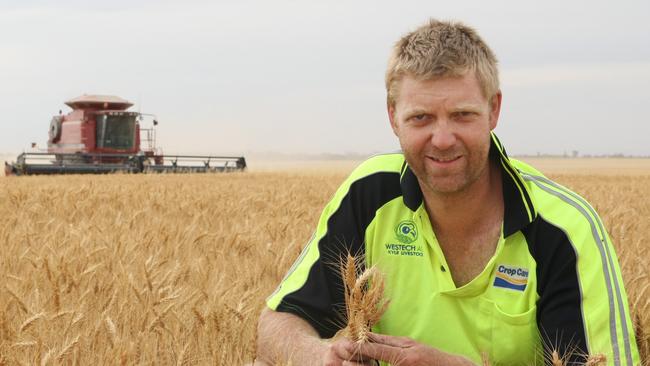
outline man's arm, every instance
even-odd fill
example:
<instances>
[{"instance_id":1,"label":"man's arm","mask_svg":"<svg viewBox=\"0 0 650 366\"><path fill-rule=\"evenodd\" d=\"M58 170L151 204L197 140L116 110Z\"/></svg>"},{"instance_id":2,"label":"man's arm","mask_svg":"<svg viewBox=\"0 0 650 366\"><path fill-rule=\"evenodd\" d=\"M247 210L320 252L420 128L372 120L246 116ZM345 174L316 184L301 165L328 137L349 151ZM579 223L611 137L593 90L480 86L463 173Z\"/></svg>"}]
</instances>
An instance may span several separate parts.
<instances>
[{"instance_id":1,"label":"man's arm","mask_svg":"<svg viewBox=\"0 0 650 366\"><path fill-rule=\"evenodd\" d=\"M449 354L419 343L406 337L398 337L375 334L371 334L371 342L359 345L344 339L332 342L320 339L318 333L308 322L297 316L289 313L276 312L267 308L263 310L258 326L257 361L255 365L267 365L284 364L338 366L374 365L371 360L375 359L387 362L396 366L433 366L437 365L454 366L473 366L476 365L465 357Z\"/></svg>"},{"instance_id":2,"label":"man's arm","mask_svg":"<svg viewBox=\"0 0 650 366\"><path fill-rule=\"evenodd\" d=\"M321 340L331 338L345 325L345 300L339 264L350 253L364 256L366 243L365 232L376 212L382 205L400 195L400 168L403 164L403 157L398 155L372 160L359 166L339 188L323 210L314 234L276 290L267 299L266 303L269 309L264 311L260 320L259 343L260 354L264 360L273 361L273 357L295 357L293 364L302 365L316 364L320 361L325 365L342 365L341 360L349 360L356 344L343 340L330 343ZM324 342L328 349L323 357L314 353ZM391 169L383 168L378 172L379 164L390 163ZM311 359L301 358L304 351ZM335 355L331 360L326 357Z\"/></svg>"},{"instance_id":3,"label":"man's arm","mask_svg":"<svg viewBox=\"0 0 650 366\"><path fill-rule=\"evenodd\" d=\"M355 345L350 341L343 339L333 342L328 342L320 338L316 330L307 322L301 318L290 313L276 312L266 308L262 312L258 326L257 355L258 359L255 365L273 365L278 364L340 366L371 365L370 361L349 361L355 359Z\"/></svg>"},{"instance_id":4,"label":"man's arm","mask_svg":"<svg viewBox=\"0 0 650 366\"><path fill-rule=\"evenodd\" d=\"M302 365L318 365L322 364L322 360L320 356L324 353L327 347L325 343L321 341L316 330L303 319L293 314L276 312L265 307L260 317L258 326L257 355L260 360L270 365L291 361L291 364Z\"/></svg>"}]
</instances>

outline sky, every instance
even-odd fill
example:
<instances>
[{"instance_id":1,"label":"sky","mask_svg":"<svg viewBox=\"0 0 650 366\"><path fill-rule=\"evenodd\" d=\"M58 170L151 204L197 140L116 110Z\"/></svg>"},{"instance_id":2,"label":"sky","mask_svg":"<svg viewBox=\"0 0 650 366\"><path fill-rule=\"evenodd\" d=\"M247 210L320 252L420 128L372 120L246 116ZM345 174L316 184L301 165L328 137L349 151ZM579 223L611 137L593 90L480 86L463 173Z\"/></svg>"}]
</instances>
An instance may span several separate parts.
<instances>
[{"instance_id":1,"label":"sky","mask_svg":"<svg viewBox=\"0 0 650 366\"><path fill-rule=\"evenodd\" d=\"M62 102L85 93L117 95L136 103L132 109L157 115L157 143L166 153L245 154L375 154L400 148L390 129L385 106L384 72L389 51L398 38L431 18L462 21L476 28L499 58L503 99L502 112L496 132L511 155L560 153L650 155L650 21L650 3L646 1L464 1L297 1L293 0L187 1L119 0L111 1L51 0L0 0L0 153L17 153L27 149L32 141L45 148L50 118L61 110L70 111Z\"/></svg>"}]
</instances>

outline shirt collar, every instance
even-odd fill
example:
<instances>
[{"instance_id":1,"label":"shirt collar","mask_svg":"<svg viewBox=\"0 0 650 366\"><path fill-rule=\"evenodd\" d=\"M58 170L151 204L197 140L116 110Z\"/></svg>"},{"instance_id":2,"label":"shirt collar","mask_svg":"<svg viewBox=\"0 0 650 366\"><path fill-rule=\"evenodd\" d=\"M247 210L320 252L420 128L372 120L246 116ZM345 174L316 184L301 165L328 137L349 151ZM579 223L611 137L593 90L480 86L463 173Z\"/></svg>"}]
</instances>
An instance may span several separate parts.
<instances>
[{"instance_id":1,"label":"shirt collar","mask_svg":"<svg viewBox=\"0 0 650 366\"><path fill-rule=\"evenodd\" d=\"M534 220L537 214L527 187L517 168L513 166L504 148L495 134L491 132L490 159L494 159L498 162L502 172L502 184L504 204L504 215L503 236L507 237L516 232L522 229ZM401 173L401 186L404 204L414 213L423 204L423 195L416 176L405 161L402 166Z\"/></svg>"}]
</instances>

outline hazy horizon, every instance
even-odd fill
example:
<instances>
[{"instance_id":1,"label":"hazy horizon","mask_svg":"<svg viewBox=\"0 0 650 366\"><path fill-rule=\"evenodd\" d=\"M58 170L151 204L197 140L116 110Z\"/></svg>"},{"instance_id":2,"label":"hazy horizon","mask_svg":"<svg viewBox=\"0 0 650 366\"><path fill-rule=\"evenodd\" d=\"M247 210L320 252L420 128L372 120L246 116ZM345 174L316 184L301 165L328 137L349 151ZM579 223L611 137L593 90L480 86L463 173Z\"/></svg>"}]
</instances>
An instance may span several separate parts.
<instances>
[{"instance_id":1,"label":"hazy horizon","mask_svg":"<svg viewBox=\"0 0 650 366\"><path fill-rule=\"evenodd\" d=\"M8 1L0 4L0 112L5 120L0 125L0 154L14 154L27 149L32 141L45 148L50 117L67 108L62 102L85 93L118 95L137 104L131 109L158 115L158 143L167 153L254 154L273 153L295 155L343 154L367 155L399 149L386 118L383 78L389 48L402 35L431 17L460 20L476 28L498 56L504 100L497 133L511 155L571 154L574 149L582 155L650 155L650 124L644 108L650 99L650 25L646 20L650 5L639 0L617 4L601 1L547 2L543 4L416 1L395 2L373 1L347 2L247 1L219 3L197 0L183 2L143 0L88 4L80 0L48 1L44 0Z\"/></svg>"}]
</instances>

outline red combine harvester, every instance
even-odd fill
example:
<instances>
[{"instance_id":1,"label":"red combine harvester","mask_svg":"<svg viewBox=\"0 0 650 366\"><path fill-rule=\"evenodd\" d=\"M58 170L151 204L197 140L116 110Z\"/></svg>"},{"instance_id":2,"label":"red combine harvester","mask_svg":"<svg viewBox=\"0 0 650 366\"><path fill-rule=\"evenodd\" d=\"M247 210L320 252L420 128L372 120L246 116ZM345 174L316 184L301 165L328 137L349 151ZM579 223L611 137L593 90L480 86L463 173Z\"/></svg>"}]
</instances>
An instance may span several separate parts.
<instances>
[{"instance_id":1,"label":"red combine harvester","mask_svg":"<svg viewBox=\"0 0 650 366\"><path fill-rule=\"evenodd\" d=\"M15 163L5 163L5 175L57 174L96 174L118 172L138 173L145 172L219 172L240 171L246 168L245 157L202 156L184 155L163 155L155 145L155 127L158 123L155 118L151 118L152 126L144 129L141 124L149 114L127 111L133 104L126 100L115 96L95 95L84 95L65 102L73 110L66 115L60 114L51 118L47 152L20 153Z\"/></svg>"}]
</instances>

